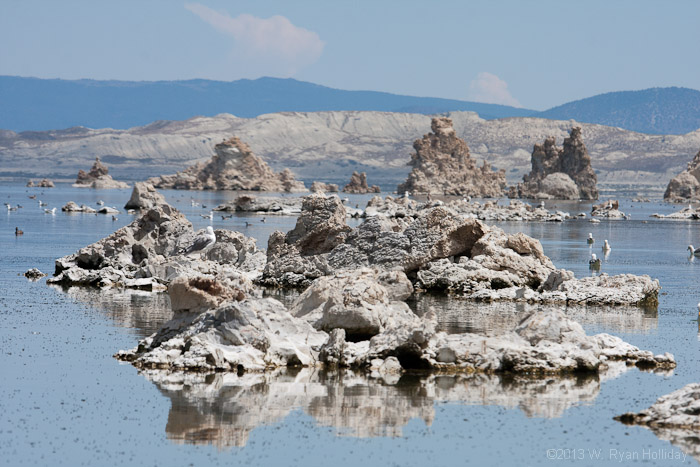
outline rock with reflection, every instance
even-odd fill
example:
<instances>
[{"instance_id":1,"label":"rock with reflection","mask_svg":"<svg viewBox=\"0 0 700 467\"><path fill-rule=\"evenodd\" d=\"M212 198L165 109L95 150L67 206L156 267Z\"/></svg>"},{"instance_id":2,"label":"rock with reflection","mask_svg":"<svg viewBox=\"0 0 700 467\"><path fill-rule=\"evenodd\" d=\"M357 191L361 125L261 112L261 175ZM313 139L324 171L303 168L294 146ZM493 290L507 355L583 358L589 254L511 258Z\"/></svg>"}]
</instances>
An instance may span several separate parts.
<instances>
[{"instance_id":1,"label":"rock with reflection","mask_svg":"<svg viewBox=\"0 0 700 467\"><path fill-rule=\"evenodd\" d=\"M257 276L264 263L265 255L257 249L254 240L246 237L242 234L225 230L216 230L217 243L208 250L198 255L186 255L183 250L193 242L197 234L183 214L165 202L145 211L139 218L105 238L70 255L57 259L55 272L49 283L68 285L85 285L101 287L126 287L153 290L164 290L167 284L179 275L196 275L221 276L238 282L241 289L245 290L252 287L251 278Z\"/></svg>"},{"instance_id":2,"label":"rock with reflection","mask_svg":"<svg viewBox=\"0 0 700 467\"><path fill-rule=\"evenodd\" d=\"M581 403L590 403L598 396L604 376L548 377L517 377L483 374L404 376L395 385L351 371L326 372L309 369L296 370L283 369L270 373L215 373L207 374L143 370L142 374L172 401L165 429L168 438L174 442L202 445L214 445L220 448L247 445L251 431L257 427L278 423L295 410L301 410L313 417L318 425L332 427L337 435L360 437L402 436L403 428L414 418L431 427L438 415L434 404L442 402L500 406L510 409L519 409L528 417L548 418L561 417L569 408Z\"/></svg>"},{"instance_id":3,"label":"rock with reflection","mask_svg":"<svg viewBox=\"0 0 700 467\"><path fill-rule=\"evenodd\" d=\"M136 367L201 371L261 371L271 368L291 366L315 366L318 360L318 350L327 339L327 334L316 330L304 320L294 318L281 303L272 298L227 302L218 308L201 313L178 313L156 333L141 341L136 348L115 354L118 359L132 362Z\"/></svg>"},{"instance_id":4,"label":"rock with reflection","mask_svg":"<svg viewBox=\"0 0 700 467\"><path fill-rule=\"evenodd\" d=\"M609 361L621 361L644 368L674 368L676 364L672 354L655 355L651 352L641 350L610 334L587 335L579 324L567 318L560 310L553 310L531 313L515 329L502 335L452 334L437 331L437 315L432 311L424 315L420 323L403 324L387 330L371 339L366 356L355 361L369 361L376 358L396 357L404 368L421 368L451 372L499 372L519 374L547 374L551 373L590 372L595 373L607 368Z\"/></svg>"},{"instance_id":5,"label":"rock with reflection","mask_svg":"<svg viewBox=\"0 0 700 467\"><path fill-rule=\"evenodd\" d=\"M625 213L619 210L619 200L608 200L608 201L592 206L591 215L593 217L601 217L615 219L619 219L626 218Z\"/></svg>"},{"instance_id":6,"label":"rock with reflection","mask_svg":"<svg viewBox=\"0 0 700 467\"><path fill-rule=\"evenodd\" d=\"M320 182L321 181L314 181L311 186L309 190L313 193L322 192L332 193L336 193L339 191L339 187L337 184Z\"/></svg>"},{"instance_id":7,"label":"rock with reflection","mask_svg":"<svg viewBox=\"0 0 700 467\"><path fill-rule=\"evenodd\" d=\"M43 179L37 182L31 180L30 179L26 185L26 187L31 187L50 188L54 188L55 186L54 182L46 178L43 178Z\"/></svg>"},{"instance_id":8,"label":"rock with reflection","mask_svg":"<svg viewBox=\"0 0 700 467\"><path fill-rule=\"evenodd\" d=\"M698 432L700 432L700 383L691 383L676 391L661 397L650 407L638 413L627 413L614 418L627 425L641 425L647 427L660 438L669 441L700 461L700 446Z\"/></svg>"}]
</instances>

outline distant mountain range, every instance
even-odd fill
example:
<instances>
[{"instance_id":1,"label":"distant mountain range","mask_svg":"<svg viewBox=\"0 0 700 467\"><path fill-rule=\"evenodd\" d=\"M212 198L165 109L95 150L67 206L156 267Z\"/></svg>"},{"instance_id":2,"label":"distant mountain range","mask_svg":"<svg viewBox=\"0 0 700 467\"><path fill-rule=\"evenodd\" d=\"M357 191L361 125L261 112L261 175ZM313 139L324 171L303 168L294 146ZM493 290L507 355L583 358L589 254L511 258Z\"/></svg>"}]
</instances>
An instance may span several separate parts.
<instances>
[{"instance_id":1,"label":"distant mountain range","mask_svg":"<svg viewBox=\"0 0 700 467\"><path fill-rule=\"evenodd\" d=\"M670 87L668 88L654 88L638 91L627 91L607 93L561 105L537 114L538 117L559 120L573 119L580 122L593 123L623 128L643 133L660 134L684 134L700 128L700 91L686 88Z\"/></svg>"},{"instance_id":2,"label":"distant mountain range","mask_svg":"<svg viewBox=\"0 0 700 467\"><path fill-rule=\"evenodd\" d=\"M486 120L510 117L538 117L559 120L573 119L581 122L601 124L651 134L683 134L700 128L700 91L684 88L657 88L640 91L613 92L565 104L543 112L507 106L437 98L407 96L375 91L346 91L291 79L264 78L228 82L204 80L142 82L44 79L0 75L0 129L19 131L41 131L74 127L125 129L161 120L185 120L199 115L206 116L228 113L247 118L253 118L263 114L282 112L357 111L378 111L423 114L433 114L454 111L473 111Z\"/></svg>"}]
</instances>

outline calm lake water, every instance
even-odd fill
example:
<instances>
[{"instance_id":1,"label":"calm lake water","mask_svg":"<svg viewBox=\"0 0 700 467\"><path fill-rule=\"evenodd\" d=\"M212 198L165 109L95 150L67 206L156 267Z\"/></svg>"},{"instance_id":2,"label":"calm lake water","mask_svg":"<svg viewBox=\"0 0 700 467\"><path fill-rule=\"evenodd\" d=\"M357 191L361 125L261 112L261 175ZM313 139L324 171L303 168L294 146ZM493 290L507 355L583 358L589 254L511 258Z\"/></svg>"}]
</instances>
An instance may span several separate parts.
<instances>
[{"instance_id":1,"label":"calm lake water","mask_svg":"<svg viewBox=\"0 0 700 467\"><path fill-rule=\"evenodd\" d=\"M678 465L683 461L643 459L660 450L680 452L645 428L623 426L611 417L650 406L658 397L700 379L697 303L700 299L700 262L687 259L687 244L700 245L700 224L692 221L662 221L649 218L653 212L670 213L682 206L621 200L622 210L632 215L632 220L595 223L579 220L556 223L498 223L507 232L523 232L541 240L546 254L560 267L573 270L578 277L589 274L587 263L591 250L584 240L591 231L597 241L592 251L599 254L602 241L608 238L613 250L603 263L602 272L648 274L659 279L663 287L658 310L573 308L566 311L582 323L588 333L610 332L641 348L674 354L679 365L674 372L656 374L615 366L599 377L526 379L494 376L407 376L382 381L351 372L331 373L306 369L265 374L174 374L140 371L111 357L117 350L130 348L169 318L168 297L162 294L49 287L43 279L32 283L20 275L33 266L52 274L54 260L104 237L134 218L122 212L114 222L110 216L60 213L60 207L70 200L96 207L98 199L121 210L131 190L89 190L60 185L52 190L5 183L0 185L2 201L25 206L15 212L0 212L0 414L0 465L292 465L307 466L398 465L402 466L465 465L620 465L617 453L629 450L641 459L623 464ZM480 305L442 297L427 297L410 305L420 314L432 305L440 312L441 327L450 332L495 332L509 329L530 306L519 304ZM214 227L241 230L264 247L271 231L292 229L294 217L237 216L225 222L215 215ZM200 215L236 193L164 191L168 201L183 211L198 229L209 224ZM561 460L549 459L554 449L584 452L583 458ZM590 203L557 203L557 208L574 213L590 211ZM56 216L44 214L38 199L58 208ZM350 196L350 204L364 205L368 196ZM24 236L14 237L15 225L24 230ZM191 207L191 197L208 208ZM698 463L688 456L686 464Z\"/></svg>"}]
</instances>

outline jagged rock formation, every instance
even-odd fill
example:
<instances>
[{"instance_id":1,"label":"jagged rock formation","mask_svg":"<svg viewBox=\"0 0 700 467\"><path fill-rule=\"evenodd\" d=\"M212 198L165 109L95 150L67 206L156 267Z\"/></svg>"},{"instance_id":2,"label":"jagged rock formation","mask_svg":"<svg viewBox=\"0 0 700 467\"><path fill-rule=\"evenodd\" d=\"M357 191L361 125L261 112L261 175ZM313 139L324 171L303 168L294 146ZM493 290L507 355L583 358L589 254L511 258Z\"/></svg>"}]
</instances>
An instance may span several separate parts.
<instances>
[{"instance_id":1,"label":"jagged rock formation","mask_svg":"<svg viewBox=\"0 0 700 467\"><path fill-rule=\"evenodd\" d=\"M446 117L432 118L431 126L432 132L415 141L413 145L416 152L412 154L410 164L413 168L406 181L398 186L397 192L427 193L483 197L498 197L502 195L506 184L505 170L494 172L485 160L483 166L478 168L475 162L470 156L469 148L464 140L458 138L451 119Z\"/></svg>"},{"instance_id":2,"label":"jagged rock formation","mask_svg":"<svg viewBox=\"0 0 700 467\"><path fill-rule=\"evenodd\" d=\"M542 145L535 143L531 158L532 170L523 177L523 182L510 189L509 196L514 197L542 199L598 199L597 177L591 166L591 159L583 141L581 127L575 127L571 129L569 137L565 138L562 149L556 146L556 141L554 137L548 137Z\"/></svg>"},{"instance_id":3,"label":"jagged rock formation","mask_svg":"<svg viewBox=\"0 0 700 467\"><path fill-rule=\"evenodd\" d=\"M118 230L109 236L70 255L57 259L54 276L46 282L67 285L88 285L102 288L113 287L141 288L151 290L163 290L172 280L182 275L205 275L235 282L240 290L249 291L252 287L251 279L260 273L266 256L256 248L255 241L239 233L226 230L215 230L216 244L200 257L183 254L183 250L192 243L197 234L183 214L165 202L143 211L142 215L130 224Z\"/></svg>"},{"instance_id":4,"label":"jagged rock formation","mask_svg":"<svg viewBox=\"0 0 700 467\"><path fill-rule=\"evenodd\" d=\"M115 181L108 173L108 168L101 162L99 157L96 157L95 162L89 172L87 173L81 170L78 173L76 181L73 185L74 187L102 189L123 188L128 188L128 184L119 181Z\"/></svg>"},{"instance_id":5,"label":"jagged rock formation","mask_svg":"<svg viewBox=\"0 0 700 467\"><path fill-rule=\"evenodd\" d=\"M165 203L165 198L150 184L146 182L135 182L131 196L123 208L128 209L150 209L154 207Z\"/></svg>"},{"instance_id":6,"label":"jagged rock formation","mask_svg":"<svg viewBox=\"0 0 700 467\"><path fill-rule=\"evenodd\" d=\"M367 177L366 172L359 173L356 171L354 171L348 184L346 184L342 191L346 193L357 194L376 193L380 193L381 191L380 187L376 185L368 186Z\"/></svg>"},{"instance_id":7,"label":"jagged rock formation","mask_svg":"<svg viewBox=\"0 0 700 467\"><path fill-rule=\"evenodd\" d=\"M297 181L291 171L286 169L276 175L266 162L254 154L248 145L235 136L215 146L215 155L206 163L202 162L174 175L166 175L148 180L157 188L187 189L196 190L237 190L291 192L306 191L303 182Z\"/></svg>"},{"instance_id":8,"label":"jagged rock formation","mask_svg":"<svg viewBox=\"0 0 700 467\"><path fill-rule=\"evenodd\" d=\"M276 232L270 236L266 264L260 281L264 284L287 287L306 287L316 278L368 266L387 270L398 269L410 275L417 289L445 291L476 300L510 300L534 302L655 305L658 301L659 283L648 276L619 275L611 277L607 275L578 279L569 271L556 268L544 254L540 242L523 234L509 235L499 228L491 227L472 217L461 216L446 206L437 206L417 211L414 217L391 219L381 216L371 216L353 230L347 225L345 209L338 198L315 194L306 198L295 229L288 233Z\"/></svg>"},{"instance_id":9,"label":"jagged rock formation","mask_svg":"<svg viewBox=\"0 0 700 467\"><path fill-rule=\"evenodd\" d=\"M613 219L619 219L626 218L626 214L619 210L619 200L609 200L602 203L592 206L591 211L591 217L601 217Z\"/></svg>"},{"instance_id":10,"label":"jagged rock formation","mask_svg":"<svg viewBox=\"0 0 700 467\"><path fill-rule=\"evenodd\" d=\"M339 187L337 184L320 182L315 180L310 187L310 191L313 193L321 192L336 193L339 191Z\"/></svg>"},{"instance_id":11,"label":"jagged rock formation","mask_svg":"<svg viewBox=\"0 0 700 467\"><path fill-rule=\"evenodd\" d=\"M51 188L55 187L54 182L46 178L44 178L38 182L34 182L33 180L28 181L28 182L25 187L34 187L47 188Z\"/></svg>"},{"instance_id":12,"label":"jagged rock formation","mask_svg":"<svg viewBox=\"0 0 700 467\"><path fill-rule=\"evenodd\" d=\"M302 202L301 198L275 197L258 197L246 194L236 197L234 201L222 204L214 208L213 211L236 212L246 212L285 215L295 216L300 214Z\"/></svg>"},{"instance_id":13,"label":"jagged rock formation","mask_svg":"<svg viewBox=\"0 0 700 467\"><path fill-rule=\"evenodd\" d=\"M98 212L93 208L83 204L79 205L73 201L70 201L60 209L64 212L73 212L90 213L94 213Z\"/></svg>"},{"instance_id":14,"label":"jagged rock formation","mask_svg":"<svg viewBox=\"0 0 700 467\"><path fill-rule=\"evenodd\" d=\"M686 169L678 175L670 180L664 194L664 200L670 202L682 202L700 200L700 150L688 165Z\"/></svg>"}]
</instances>

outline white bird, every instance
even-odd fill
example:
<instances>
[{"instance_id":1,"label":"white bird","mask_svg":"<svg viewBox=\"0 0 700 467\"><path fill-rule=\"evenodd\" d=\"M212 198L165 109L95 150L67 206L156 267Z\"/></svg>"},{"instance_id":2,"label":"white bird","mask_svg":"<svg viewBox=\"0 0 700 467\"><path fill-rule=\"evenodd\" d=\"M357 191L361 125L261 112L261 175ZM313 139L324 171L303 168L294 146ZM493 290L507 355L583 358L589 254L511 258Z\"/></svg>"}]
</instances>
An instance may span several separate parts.
<instances>
[{"instance_id":1,"label":"white bird","mask_svg":"<svg viewBox=\"0 0 700 467\"><path fill-rule=\"evenodd\" d=\"M191 206L195 207L199 205L199 203L195 202L194 199L191 199Z\"/></svg>"},{"instance_id":2,"label":"white bird","mask_svg":"<svg viewBox=\"0 0 700 467\"><path fill-rule=\"evenodd\" d=\"M408 199L410 197L410 193L409 191L405 191L403 195L404 198Z\"/></svg>"},{"instance_id":3,"label":"white bird","mask_svg":"<svg viewBox=\"0 0 700 467\"><path fill-rule=\"evenodd\" d=\"M609 244L607 238L604 242L604 246L603 244L602 249L604 251L610 251L611 249L611 248Z\"/></svg>"},{"instance_id":4,"label":"white bird","mask_svg":"<svg viewBox=\"0 0 700 467\"><path fill-rule=\"evenodd\" d=\"M700 256L700 248L696 249L692 246L694 245L689 245L688 247L689 253L690 251L690 256Z\"/></svg>"},{"instance_id":5,"label":"white bird","mask_svg":"<svg viewBox=\"0 0 700 467\"><path fill-rule=\"evenodd\" d=\"M601 259L597 258L595 254L591 254L591 258L589 261L589 268L592 269L596 269L596 270L600 269L601 263Z\"/></svg>"},{"instance_id":6,"label":"white bird","mask_svg":"<svg viewBox=\"0 0 700 467\"><path fill-rule=\"evenodd\" d=\"M348 197L344 197L342 200L342 201L344 204L349 202L349 198Z\"/></svg>"},{"instance_id":7,"label":"white bird","mask_svg":"<svg viewBox=\"0 0 700 467\"><path fill-rule=\"evenodd\" d=\"M56 207L55 207L51 209L44 209L45 214L50 214L55 215L56 211Z\"/></svg>"},{"instance_id":8,"label":"white bird","mask_svg":"<svg viewBox=\"0 0 700 467\"><path fill-rule=\"evenodd\" d=\"M589 233L589 235L587 239L587 242L589 245L594 243L595 241L592 235L592 233Z\"/></svg>"},{"instance_id":9,"label":"white bird","mask_svg":"<svg viewBox=\"0 0 700 467\"><path fill-rule=\"evenodd\" d=\"M545 202L543 201L541 201L539 207L540 208L545 209Z\"/></svg>"},{"instance_id":10,"label":"white bird","mask_svg":"<svg viewBox=\"0 0 700 467\"><path fill-rule=\"evenodd\" d=\"M211 212L207 215L204 215L200 214L201 217L207 219L213 220L213 211L209 211Z\"/></svg>"},{"instance_id":11,"label":"white bird","mask_svg":"<svg viewBox=\"0 0 700 467\"><path fill-rule=\"evenodd\" d=\"M101 206L104 205L104 201L102 200L98 200L96 203L96 204Z\"/></svg>"},{"instance_id":12,"label":"white bird","mask_svg":"<svg viewBox=\"0 0 700 467\"><path fill-rule=\"evenodd\" d=\"M192 244L184 250L184 254L188 255L192 253L203 253L214 245L216 241L216 237L212 226L207 226L205 233L201 234L195 238Z\"/></svg>"},{"instance_id":13,"label":"white bird","mask_svg":"<svg viewBox=\"0 0 700 467\"><path fill-rule=\"evenodd\" d=\"M38 205L41 207L47 206L48 204L49 203L45 203L40 200L38 200Z\"/></svg>"}]
</instances>

